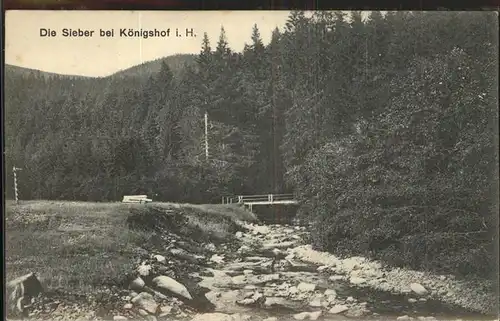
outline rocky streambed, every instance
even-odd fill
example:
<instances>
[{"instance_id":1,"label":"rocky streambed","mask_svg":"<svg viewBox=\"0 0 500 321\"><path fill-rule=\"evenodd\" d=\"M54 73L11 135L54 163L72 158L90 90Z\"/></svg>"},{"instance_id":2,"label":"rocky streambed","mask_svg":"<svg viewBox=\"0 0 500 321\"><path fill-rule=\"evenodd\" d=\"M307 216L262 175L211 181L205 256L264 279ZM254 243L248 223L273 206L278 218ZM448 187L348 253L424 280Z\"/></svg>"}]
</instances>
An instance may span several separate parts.
<instances>
[{"instance_id":1,"label":"rocky streambed","mask_svg":"<svg viewBox=\"0 0 500 321\"><path fill-rule=\"evenodd\" d=\"M340 259L331 254L316 251L306 244L308 233L304 227L280 225L261 225L242 223L242 231L237 232L233 242L217 244L197 242L195 236L190 240L165 235L156 250L143 250L136 263L136 270L128 276L124 285L111 285L92 296L69 299L66 293L45 293L28 308L26 318L33 320L190 320L195 321L280 320L340 320L355 319L402 320L485 320L494 318L485 314L492 311L496 302L494 296L465 282L455 280L452 276L437 276L414 271L385 268L379 263L359 257Z\"/></svg>"},{"instance_id":2,"label":"rocky streambed","mask_svg":"<svg viewBox=\"0 0 500 321\"><path fill-rule=\"evenodd\" d=\"M236 257L217 257L217 267L208 269L200 284L210 289L206 296L214 305L218 314L206 314L207 318L214 317L218 320L238 320L252 317L262 320L334 320L357 319L404 320L472 320L489 319L486 315L479 312L493 302L487 295L475 299L477 305L471 308L472 304L462 306L441 300L442 289L428 287L439 283L431 283L428 276L422 273L410 271L405 273L398 269L388 270L383 269L380 263L357 257L342 260L330 254L315 251L308 245L303 245L303 240L307 233L305 228L275 225L266 226L246 225L249 233L236 233L241 242ZM454 279L449 276L441 276L437 279L446 290L445 297L453 291L453 286L444 286Z\"/></svg>"}]
</instances>

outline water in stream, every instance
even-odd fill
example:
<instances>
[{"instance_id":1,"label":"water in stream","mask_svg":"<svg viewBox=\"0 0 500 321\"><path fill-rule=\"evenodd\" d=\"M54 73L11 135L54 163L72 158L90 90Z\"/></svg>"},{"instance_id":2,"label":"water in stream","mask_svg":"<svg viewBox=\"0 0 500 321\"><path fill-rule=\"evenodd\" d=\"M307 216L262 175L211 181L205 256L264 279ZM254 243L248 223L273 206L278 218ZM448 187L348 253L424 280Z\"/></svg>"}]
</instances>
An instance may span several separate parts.
<instances>
[{"instance_id":1,"label":"water in stream","mask_svg":"<svg viewBox=\"0 0 500 321\"><path fill-rule=\"evenodd\" d=\"M269 227L269 233L246 233L242 236L243 244L252 244L253 250L237 257L228 259L212 270L213 276L204 278L200 284L212 290L205 295L216 307L216 312L231 314L238 313L255 316L263 320L269 317L276 317L280 320L297 320L297 313L323 311L317 320L373 319L384 320L395 320L399 317L407 316L415 318L431 320L491 320L492 316L487 316L428 298L424 299L414 293L398 294L376 290L366 287L356 287L346 280L330 280L331 274L319 272L314 264L299 262L298 266L277 265L276 269L268 267L278 261L268 251L256 250L255 243L262 245L275 242L280 249L278 252L284 253L286 248L283 236L284 227L279 228L275 225ZM314 291L297 291L297 285L301 282L314 285ZM335 306L347 306L347 310L337 314L329 313L330 309ZM334 290L334 300L329 302L324 294L326 290ZM323 301L320 305L311 303L316 297ZM256 296L260 299L252 301ZM271 278L266 282L265 277ZM312 318L305 316L305 320Z\"/></svg>"}]
</instances>

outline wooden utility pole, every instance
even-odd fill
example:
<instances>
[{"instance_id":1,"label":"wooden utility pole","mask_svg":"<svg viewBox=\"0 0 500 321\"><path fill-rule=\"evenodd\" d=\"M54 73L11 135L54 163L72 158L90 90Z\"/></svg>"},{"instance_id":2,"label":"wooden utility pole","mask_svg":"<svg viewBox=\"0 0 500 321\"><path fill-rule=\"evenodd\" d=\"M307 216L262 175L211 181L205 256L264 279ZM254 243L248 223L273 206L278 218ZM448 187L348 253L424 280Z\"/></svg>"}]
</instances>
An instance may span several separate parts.
<instances>
[{"instance_id":1,"label":"wooden utility pole","mask_svg":"<svg viewBox=\"0 0 500 321\"><path fill-rule=\"evenodd\" d=\"M206 158L208 161L208 115L206 111L205 114L205 118L204 116L205 124L205 152Z\"/></svg>"},{"instance_id":2,"label":"wooden utility pole","mask_svg":"<svg viewBox=\"0 0 500 321\"><path fill-rule=\"evenodd\" d=\"M19 203L18 194L17 177L17 171L22 170L21 168L16 168L14 165L13 168L14 184L15 200L17 205Z\"/></svg>"}]
</instances>

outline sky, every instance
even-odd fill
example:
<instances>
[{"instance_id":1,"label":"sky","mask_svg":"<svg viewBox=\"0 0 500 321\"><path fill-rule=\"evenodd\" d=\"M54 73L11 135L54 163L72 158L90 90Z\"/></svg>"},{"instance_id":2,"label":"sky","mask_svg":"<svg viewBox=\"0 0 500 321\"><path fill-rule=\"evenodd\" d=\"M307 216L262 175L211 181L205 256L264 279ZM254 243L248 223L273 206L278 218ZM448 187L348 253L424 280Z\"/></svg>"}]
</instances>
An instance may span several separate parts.
<instances>
[{"instance_id":1,"label":"sky","mask_svg":"<svg viewBox=\"0 0 500 321\"><path fill-rule=\"evenodd\" d=\"M201 43L204 31L208 34L212 47L215 47L222 26L224 27L229 45L234 51L241 51L245 43L249 43L253 25L258 25L264 43L269 43L273 28L283 29L289 12L285 11L182 11L171 12L164 11L7 11L5 21L5 60L7 64L63 74L91 76L106 76L123 69L159 58L181 53L198 53L201 48ZM138 30L170 30L169 37L154 37L146 39L139 37L124 37L119 35L122 28ZM94 31L93 37L63 37L63 28L76 30L80 29ZM114 37L100 37L100 30L114 30ZM55 31L56 36L41 36L40 29ZM186 29L192 29L195 36L186 35ZM174 36L177 28L182 37Z\"/></svg>"}]
</instances>

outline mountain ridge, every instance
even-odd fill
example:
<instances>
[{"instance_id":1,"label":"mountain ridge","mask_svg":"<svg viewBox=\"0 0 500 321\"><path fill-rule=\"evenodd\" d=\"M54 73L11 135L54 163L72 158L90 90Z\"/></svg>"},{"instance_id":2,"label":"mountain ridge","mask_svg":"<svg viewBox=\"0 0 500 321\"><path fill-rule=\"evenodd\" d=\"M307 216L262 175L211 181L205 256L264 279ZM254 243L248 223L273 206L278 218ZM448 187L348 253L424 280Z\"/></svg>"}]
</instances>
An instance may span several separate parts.
<instances>
[{"instance_id":1,"label":"mountain ridge","mask_svg":"<svg viewBox=\"0 0 500 321\"><path fill-rule=\"evenodd\" d=\"M106 76L90 76L66 74L45 71L33 68L24 67L5 63L5 73L14 74L14 75L23 76L34 73L42 77L49 78L54 76L78 79L97 79L122 78L146 78L160 71L162 61L165 61L175 75L179 75L184 68L185 64L189 65L195 63L196 54L178 54L170 56L162 57L123 69Z\"/></svg>"}]
</instances>

